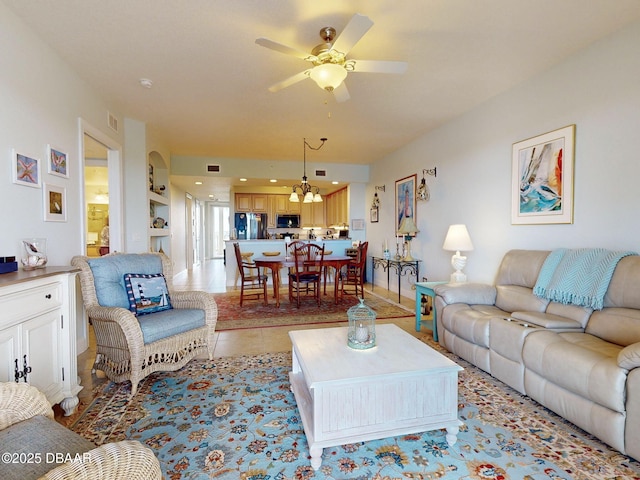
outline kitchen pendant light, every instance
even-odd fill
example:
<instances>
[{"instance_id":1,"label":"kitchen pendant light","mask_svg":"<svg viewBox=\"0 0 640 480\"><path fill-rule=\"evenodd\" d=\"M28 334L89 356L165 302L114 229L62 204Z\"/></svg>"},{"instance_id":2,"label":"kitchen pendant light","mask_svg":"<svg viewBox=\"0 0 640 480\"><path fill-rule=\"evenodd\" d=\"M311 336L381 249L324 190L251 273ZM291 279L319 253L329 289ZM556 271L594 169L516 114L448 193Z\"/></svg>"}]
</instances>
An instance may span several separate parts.
<instances>
[{"instance_id":1,"label":"kitchen pendant light","mask_svg":"<svg viewBox=\"0 0 640 480\"><path fill-rule=\"evenodd\" d=\"M303 203L322 202L323 200L321 196L319 187L313 186L308 183L306 172L306 148L308 147L313 150L320 150L328 138L322 138L320 139L322 143L317 147L312 147L305 138L303 145L303 175L301 184L293 185L291 194L289 198L289 202L299 202L300 200L297 192L298 188L303 198Z\"/></svg>"}]
</instances>

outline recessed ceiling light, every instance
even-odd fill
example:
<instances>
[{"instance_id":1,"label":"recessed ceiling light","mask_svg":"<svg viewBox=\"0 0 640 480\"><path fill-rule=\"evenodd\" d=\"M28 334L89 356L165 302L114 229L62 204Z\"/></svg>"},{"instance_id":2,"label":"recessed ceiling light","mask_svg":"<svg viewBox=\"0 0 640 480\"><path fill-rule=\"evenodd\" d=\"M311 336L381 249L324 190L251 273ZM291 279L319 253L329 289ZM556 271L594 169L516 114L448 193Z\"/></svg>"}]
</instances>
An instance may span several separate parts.
<instances>
[{"instance_id":1,"label":"recessed ceiling light","mask_svg":"<svg viewBox=\"0 0 640 480\"><path fill-rule=\"evenodd\" d=\"M150 79L145 78L141 78L139 81L139 82L142 87L150 89L152 87L153 83Z\"/></svg>"},{"instance_id":2,"label":"recessed ceiling light","mask_svg":"<svg viewBox=\"0 0 640 480\"><path fill-rule=\"evenodd\" d=\"M270 179L270 183L275 183L278 181L275 179Z\"/></svg>"},{"instance_id":3,"label":"recessed ceiling light","mask_svg":"<svg viewBox=\"0 0 640 480\"><path fill-rule=\"evenodd\" d=\"M337 181L332 181L332 184L337 185L340 183Z\"/></svg>"},{"instance_id":4,"label":"recessed ceiling light","mask_svg":"<svg viewBox=\"0 0 640 480\"><path fill-rule=\"evenodd\" d=\"M195 184L197 185L201 185L204 183L201 181L196 181Z\"/></svg>"},{"instance_id":5,"label":"recessed ceiling light","mask_svg":"<svg viewBox=\"0 0 640 480\"><path fill-rule=\"evenodd\" d=\"M242 182L246 182L248 180L245 178L240 178L239 180Z\"/></svg>"}]
</instances>

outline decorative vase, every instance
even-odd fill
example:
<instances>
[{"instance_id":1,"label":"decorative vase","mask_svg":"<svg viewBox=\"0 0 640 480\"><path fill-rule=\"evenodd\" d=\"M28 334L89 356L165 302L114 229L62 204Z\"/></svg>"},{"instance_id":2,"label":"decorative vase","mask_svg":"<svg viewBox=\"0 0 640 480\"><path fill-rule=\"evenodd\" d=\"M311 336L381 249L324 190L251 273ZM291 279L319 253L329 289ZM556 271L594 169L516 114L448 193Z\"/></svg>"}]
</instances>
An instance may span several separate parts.
<instances>
[{"instance_id":1,"label":"decorative vase","mask_svg":"<svg viewBox=\"0 0 640 480\"><path fill-rule=\"evenodd\" d=\"M24 270L32 270L45 267L47 262L46 247L46 239L41 238L22 239L23 254L21 261Z\"/></svg>"},{"instance_id":2,"label":"decorative vase","mask_svg":"<svg viewBox=\"0 0 640 480\"><path fill-rule=\"evenodd\" d=\"M364 304L364 299L361 298L359 304L348 309L347 313L349 322L347 338L348 346L354 349L361 350L372 348L376 345L375 321L376 317L376 312Z\"/></svg>"}]
</instances>

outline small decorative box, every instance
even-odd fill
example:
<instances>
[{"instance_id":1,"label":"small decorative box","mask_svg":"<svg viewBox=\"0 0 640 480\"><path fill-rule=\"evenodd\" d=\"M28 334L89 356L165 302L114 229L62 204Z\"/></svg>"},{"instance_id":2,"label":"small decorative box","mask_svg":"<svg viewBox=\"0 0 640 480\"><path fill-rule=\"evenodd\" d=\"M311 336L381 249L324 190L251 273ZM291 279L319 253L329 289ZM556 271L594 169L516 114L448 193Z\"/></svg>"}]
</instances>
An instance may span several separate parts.
<instances>
[{"instance_id":1,"label":"small decorative box","mask_svg":"<svg viewBox=\"0 0 640 480\"><path fill-rule=\"evenodd\" d=\"M17 271L18 267L15 256L7 256L3 257L0 257L0 273L8 273L12 272Z\"/></svg>"}]
</instances>

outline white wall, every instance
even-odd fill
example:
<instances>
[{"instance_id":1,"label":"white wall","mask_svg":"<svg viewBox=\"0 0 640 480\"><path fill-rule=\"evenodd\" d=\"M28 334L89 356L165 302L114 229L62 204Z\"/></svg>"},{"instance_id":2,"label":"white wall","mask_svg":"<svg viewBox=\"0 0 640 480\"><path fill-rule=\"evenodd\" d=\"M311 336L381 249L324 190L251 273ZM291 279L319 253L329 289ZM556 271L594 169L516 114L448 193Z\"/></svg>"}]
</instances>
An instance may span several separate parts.
<instances>
[{"instance_id":1,"label":"white wall","mask_svg":"<svg viewBox=\"0 0 640 480\"><path fill-rule=\"evenodd\" d=\"M515 248L538 249L593 247L640 250L640 189L637 182L640 177L640 133L640 56L636 53L640 40L640 22L631 27L595 44L556 67L508 92L493 99L435 131L427 134L372 166L367 198L370 202L375 192L373 186L386 184L386 192L378 192L381 201L380 222L367 225L371 254L380 255L383 239L393 242L394 180L417 172L419 183L422 170L437 167L437 178L427 176L432 200L417 204L417 224L420 232L412 244L412 255L422 260L420 276L427 276L429 280L448 280L451 271L450 260L452 253L441 249L449 224L466 223L476 249L467 253L468 263L465 269L470 281L492 282L500 260L507 250ZM565 225L511 225L511 152L513 143L571 124L576 124L574 200L574 223Z\"/></svg>"},{"instance_id":2,"label":"white wall","mask_svg":"<svg viewBox=\"0 0 640 480\"><path fill-rule=\"evenodd\" d=\"M67 265L72 256L84 252L81 238L82 226L81 172L82 156L79 147L79 117L122 145L124 138L107 127L107 114L109 110L118 117L118 111L109 107L45 44L14 15L4 4L0 2L0 103L0 216L3 231L0 235L0 256L19 255L19 239L27 237L47 237L49 265ZM11 153L12 148L43 160L42 180L67 189L67 222L43 222L43 190L12 184ZM49 142L68 153L69 179L48 175L45 163L46 147Z\"/></svg>"}]
</instances>

